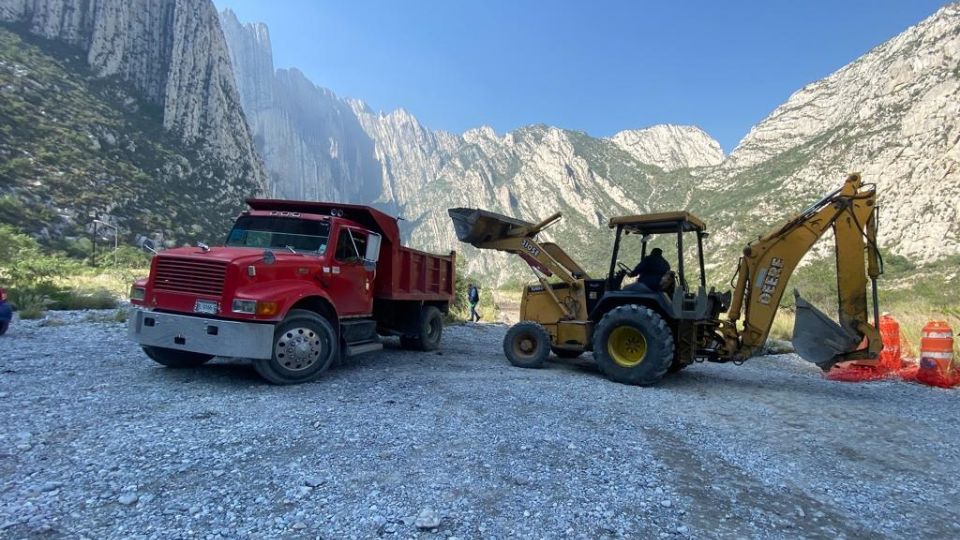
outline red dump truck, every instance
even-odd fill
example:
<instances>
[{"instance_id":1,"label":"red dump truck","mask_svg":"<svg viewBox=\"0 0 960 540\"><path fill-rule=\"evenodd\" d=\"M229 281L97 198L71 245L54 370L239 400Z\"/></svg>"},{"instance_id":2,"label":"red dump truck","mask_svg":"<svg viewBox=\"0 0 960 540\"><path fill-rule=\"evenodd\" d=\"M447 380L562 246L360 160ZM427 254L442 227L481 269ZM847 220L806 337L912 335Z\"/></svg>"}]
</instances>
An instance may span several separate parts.
<instances>
[{"instance_id":1,"label":"red dump truck","mask_svg":"<svg viewBox=\"0 0 960 540\"><path fill-rule=\"evenodd\" d=\"M445 314L454 296L455 252L441 257L402 246L396 218L370 207L335 203L248 199L249 210L238 217L223 247L186 247L162 251L153 257L149 278L137 280L132 286L129 334L152 360L169 367L196 367L216 356L249 358L260 375L274 384L292 384L314 380L337 359L382 349L380 335L398 335L403 348L431 351L439 347Z\"/></svg>"}]
</instances>

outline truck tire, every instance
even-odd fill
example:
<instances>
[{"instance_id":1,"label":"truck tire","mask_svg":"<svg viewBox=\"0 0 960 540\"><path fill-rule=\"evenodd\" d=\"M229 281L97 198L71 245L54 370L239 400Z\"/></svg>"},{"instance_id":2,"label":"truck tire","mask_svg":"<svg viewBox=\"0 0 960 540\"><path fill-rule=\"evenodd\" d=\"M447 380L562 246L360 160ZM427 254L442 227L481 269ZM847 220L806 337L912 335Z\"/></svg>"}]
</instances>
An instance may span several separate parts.
<instances>
[{"instance_id":1,"label":"truck tire","mask_svg":"<svg viewBox=\"0 0 960 540\"><path fill-rule=\"evenodd\" d=\"M579 357L584 353L581 351L551 347L552 352L559 358L568 359L574 359Z\"/></svg>"},{"instance_id":2,"label":"truck tire","mask_svg":"<svg viewBox=\"0 0 960 540\"><path fill-rule=\"evenodd\" d=\"M419 333L414 336L401 336L400 341L403 348L407 349L425 351L432 351L438 349L441 341L443 329L443 322L442 313L434 306L426 306L421 310L417 328Z\"/></svg>"},{"instance_id":3,"label":"truck tire","mask_svg":"<svg viewBox=\"0 0 960 540\"><path fill-rule=\"evenodd\" d=\"M270 358L254 360L254 368L268 382L280 385L297 384L316 380L323 372L327 370L338 355L339 347L337 334L328 320L311 311L303 310L291 310L283 321L275 330L272 349L273 353Z\"/></svg>"},{"instance_id":4,"label":"truck tire","mask_svg":"<svg viewBox=\"0 0 960 540\"><path fill-rule=\"evenodd\" d=\"M510 363L514 366L524 368L537 368L541 367L551 352L551 341L549 333L540 324L530 321L523 321L512 326L508 331L503 342L504 353Z\"/></svg>"},{"instance_id":5,"label":"truck tire","mask_svg":"<svg viewBox=\"0 0 960 540\"><path fill-rule=\"evenodd\" d=\"M147 356L156 362L167 367L176 369L197 367L205 363L215 356L211 355L172 349L150 346L141 346Z\"/></svg>"},{"instance_id":6,"label":"truck tire","mask_svg":"<svg viewBox=\"0 0 960 540\"><path fill-rule=\"evenodd\" d=\"M674 361L674 341L672 332L662 317L651 309L633 304L616 307L603 316L594 333L594 354L599 368L610 380L626 384L645 386L654 384L660 381Z\"/></svg>"}]
</instances>

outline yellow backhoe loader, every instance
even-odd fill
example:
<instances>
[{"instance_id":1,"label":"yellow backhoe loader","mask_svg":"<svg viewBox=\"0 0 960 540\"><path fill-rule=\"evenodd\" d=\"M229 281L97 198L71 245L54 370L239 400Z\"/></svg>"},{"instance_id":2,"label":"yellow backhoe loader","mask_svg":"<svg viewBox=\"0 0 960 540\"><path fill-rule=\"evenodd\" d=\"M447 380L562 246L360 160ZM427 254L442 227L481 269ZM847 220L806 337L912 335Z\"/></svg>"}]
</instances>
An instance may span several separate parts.
<instances>
[{"instance_id":1,"label":"yellow backhoe loader","mask_svg":"<svg viewBox=\"0 0 960 540\"><path fill-rule=\"evenodd\" d=\"M868 362L878 357L882 344L878 329L877 280L883 269L877 246L876 186L863 183L859 174L851 174L843 186L770 233L747 245L740 257L733 292L707 291L703 246L707 233L705 222L685 211L610 218L608 226L616 231L607 276L594 279L555 243L538 241L538 233L561 218L559 212L536 224L478 209L462 208L448 209L459 239L476 247L518 254L532 268L538 283L524 287L519 323L510 328L504 340L504 353L514 366L539 368L552 352L569 359L591 350L598 365L610 380L629 384L648 385L657 383L667 372L678 371L696 361L741 362L762 351L789 278L800 261L822 235L832 228L835 240L839 313L839 325L807 302L796 292L796 319L792 344L799 355L826 370L838 362L853 360ZM665 236L677 247L677 270L669 272L659 288L638 283L622 286L629 269L619 258L625 240L640 237L641 260L648 255L648 244ZM685 246L695 246L700 278L692 285L686 280ZM868 306L872 306L873 324L868 321ZM868 303L868 277L873 300Z\"/></svg>"}]
</instances>

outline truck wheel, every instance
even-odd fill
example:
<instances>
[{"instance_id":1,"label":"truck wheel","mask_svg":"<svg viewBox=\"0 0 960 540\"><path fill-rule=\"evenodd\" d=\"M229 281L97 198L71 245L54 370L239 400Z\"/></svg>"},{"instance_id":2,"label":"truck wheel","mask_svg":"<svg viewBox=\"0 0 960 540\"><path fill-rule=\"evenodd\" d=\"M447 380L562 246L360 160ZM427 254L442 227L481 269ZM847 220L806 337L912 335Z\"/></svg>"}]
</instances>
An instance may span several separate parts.
<instances>
[{"instance_id":1,"label":"truck wheel","mask_svg":"<svg viewBox=\"0 0 960 540\"><path fill-rule=\"evenodd\" d=\"M305 310L291 310L285 319L275 330L273 342L273 353L270 358L254 360L254 367L263 378L272 383L278 385L303 383L314 380L327 370L337 355L339 347L336 333L329 321L313 312Z\"/></svg>"},{"instance_id":2,"label":"truck wheel","mask_svg":"<svg viewBox=\"0 0 960 540\"><path fill-rule=\"evenodd\" d=\"M552 347L551 350L557 357L565 359L574 359L579 357L584 353L581 351Z\"/></svg>"},{"instance_id":3,"label":"truck wheel","mask_svg":"<svg viewBox=\"0 0 960 540\"><path fill-rule=\"evenodd\" d=\"M211 355L172 349L150 346L142 346L143 351L154 361L169 368L190 368L199 366L205 363L215 356Z\"/></svg>"},{"instance_id":4,"label":"truck wheel","mask_svg":"<svg viewBox=\"0 0 960 540\"><path fill-rule=\"evenodd\" d=\"M419 333L415 336L402 336L400 341L403 348L408 349L424 351L432 351L438 349L441 341L443 328L443 319L440 310L433 306L426 306L421 310L417 328Z\"/></svg>"},{"instance_id":5,"label":"truck wheel","mask_svg":"<svg viewBox=\"0 0 960 540\"><path fill-rule=\"evenodd\" d=\"M645 386L655 384L664 376L674 359L674 342L672 333L663 318L651 309L632 304L615 308L605 315L597 326L594 336L594 353L598 366L609 379L620 383Z\"/></svg>"},{"instance_id":6,"label":"truck wheel","mask_svg":"<svg viewBox=\"0 0 960 540\"><path fill-rule=\"evenodd\" d=\"M549 333L540 324L530 321L523 321L511 327L504 338L503 347L504 353L508 360L513 366L525 368L540 368L546 360L550 352L550 345L551 341Z\"/></svg>"}]
</instances>

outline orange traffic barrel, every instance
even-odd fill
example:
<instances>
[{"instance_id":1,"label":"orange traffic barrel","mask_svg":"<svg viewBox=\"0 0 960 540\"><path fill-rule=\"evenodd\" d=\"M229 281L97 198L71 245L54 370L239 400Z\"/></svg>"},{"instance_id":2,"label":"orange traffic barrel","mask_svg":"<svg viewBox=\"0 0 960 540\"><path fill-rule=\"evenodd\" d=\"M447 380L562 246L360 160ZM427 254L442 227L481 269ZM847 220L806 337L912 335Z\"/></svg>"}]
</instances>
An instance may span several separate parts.
<instances>
[{"instance_id":1,"label":"orange traffic barrel","mask_svg":"<svg viewBox=\"0 0 960 540\"><path fill-rule=\"evenodd\" d=\"M879 330L881 335L883 347L880 356L880 365L890 369L899 369L901 366L901 346L900 327L898 322L888 313L884 313L881 317L879 323Z\"/></svg>"},{"instance_id":2,"label":"orange traffic barrel","mask_svg":"<svg viewBox=\"0 0 960 540\"><path fill-rule=\"evenodd\" d=\"M922 329L920 360L920 371L945 377L950 376L953 369L953 333L946 321L931 321Z\"/></svg>"}]
</instances>

